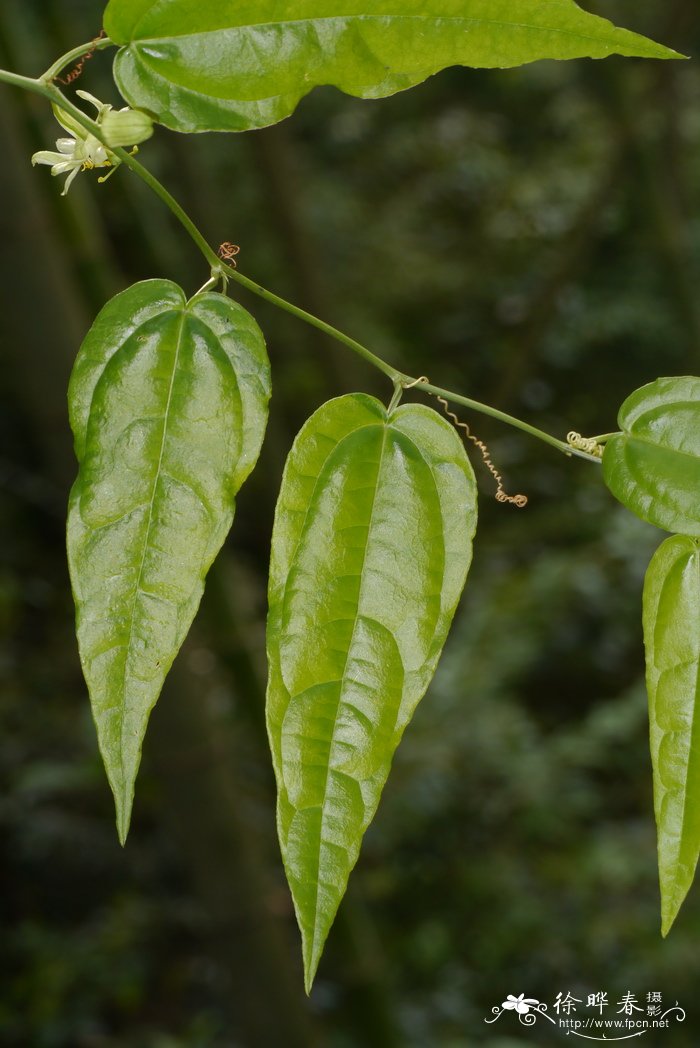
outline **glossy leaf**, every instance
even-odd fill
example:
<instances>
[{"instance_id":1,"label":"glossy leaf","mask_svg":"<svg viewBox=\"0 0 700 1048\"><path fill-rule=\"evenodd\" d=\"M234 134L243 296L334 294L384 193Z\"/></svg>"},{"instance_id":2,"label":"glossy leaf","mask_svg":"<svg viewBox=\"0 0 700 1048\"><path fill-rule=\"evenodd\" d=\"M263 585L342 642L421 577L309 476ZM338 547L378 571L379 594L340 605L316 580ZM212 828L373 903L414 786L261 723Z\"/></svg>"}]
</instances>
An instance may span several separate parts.
<instances>
[{"instance_id":1,"label":"glossy leaf","mask_svg":"<svg viewBox=\"0 0 700 1048\"><path fill-rule=\"evenodd\" d=\"M650 717L650 735L654 780L654 801L657 825L659 870L662 906L662 934L667 934L692 883L700 851L700 545L696 539L674 535L664 541L653 557L646 575L643 600L643 615Z\"/></svg>"},{"instance_id":2,"label":"glossy leaf","mask_svg":"<svg viewBox=\"0 0 700 1048\"><path fill-rule=\"evenodd\" d=\"M603 456L604 479L614 496L642 519L668 531L700 537L700 378L685 376L659 379L637 390L628 397L620 409L618 420L622 432L608 439Z\"/></svg>"},{"instance_id":3,"label":"glossy leaf","mask_svg":"<svg viewBox=\"0 0 700 1048\"><path fill-rule=\"evenodd\" d=\"M680 57L675 52L582 10L573 0L412 0L356 0L350 3L333 0L224 0L210 4L194 0L111 0L105 12L105 29L112 40L122 46L115 59L114 76L122 94L132 106L150 111L165 125L179 131L242 130L270 125L290 115L302 97L318 85L331 85L360 98L380 98L415 85L447 66L510 67L544 58L606 57L612 53L658 58Z\"/></svg>"},{"instance_id":4,"label":"glossy leaf","mask_svg":"<svg viewBox=\"0 0 700 1048\"><path fill-rule=\"evenodd\" d=\"M359 393L329 401L314 414L298 435L286 465L274 523L270 577L268 633L269 676L267 718L278 788L278 827L284 861L302 935L307 991L311 985L328 933L359 852L362 837L374 814L396 747L432 677L466 577L476 519L475 479L462 443L454 429L432 409L415 405L401 407L388 418L382 403Z\"/></svg>"},{"instance_id":5,"label":"glossy leaf","mask_svg":"<svg viewBox=\"0 0 700 1048\"><path fill-rule=\"evenodd\" d=\"M100 748L116 803L118 831L122 842L128 830L135 783L147 721L167 673L198 608L206 573L232 524L235 494L255 464L265 428L269 395L269 368L262 333L245 309L218 293L200 294L188 302L180 288L166 280L150 280L131 287L111 300L98 316L77 357L69 388L70 417L80 469L71 493L68 523L68 554L77 614L77 629L81 660L91 699Z\"/></svg>"}]
</instances>

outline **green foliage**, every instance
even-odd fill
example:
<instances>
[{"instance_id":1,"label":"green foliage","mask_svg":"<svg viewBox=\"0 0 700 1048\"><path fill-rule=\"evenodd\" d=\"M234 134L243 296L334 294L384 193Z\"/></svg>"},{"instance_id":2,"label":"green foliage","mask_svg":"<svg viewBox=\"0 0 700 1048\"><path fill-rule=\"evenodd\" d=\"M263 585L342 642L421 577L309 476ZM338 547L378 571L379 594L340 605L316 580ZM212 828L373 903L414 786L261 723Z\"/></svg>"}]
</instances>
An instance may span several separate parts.
<instances>
[{"instance_id":1,"label":"green foliage","mask_svg":"<svg viewBox=\"0 0 700 1048\"><path fill-rule=\"evenodd\" d=\"M278 789L278 830L302 936L307 991L402 735L434 673L470 564L476 509L474 478L463 446L452 427L431 409L414 406L387 412L378 400L358 394L329 402L308 421L293 447L277 510L270 577L268 728ZM99 316L78 357L69 394L80 472L71 496L68 543L81 655L123 841L127 834L141 747L151 709L198 606L206 573L233 520L234 496L256 461L265 426L270 381L262 336L248 314L221 294L198 294L190 301L168 281L148 281L116 297ZM56 174L125 163L151 187L193 237L210 268L213 286L234 280L350 346L401 387L419 384L358 343L225 266L165 187L118 146L149 137L151 115L178 131L245 130L281 121L316 85L329 84L360 98L378 98L411 87L447 66L510 67L543 58L603 57L613 53L668 59L678 54L581 10L572 0L438 0L396 8L385 0L358 6L233 2L207 6L190 0L110 0L104 21L111 39L73 50L35 82L0 70L4 79L49 98L76 138L33 156ZM604 478L617 497L644 519L688 535L700 535L697 491L700 484L700 379L662 379L628 397L604 455ZM697 591L658 581L654 560L644 602L651 698L657 728L665 732L655 757L665 931L688 888L697 858L697 830L685 815L689 774L677 772L693 753L692 721L666 683L665 673L695 667L695 690L684 680L680 700L697 698ZM120 46L113 72L124 95L140 112L107 115L111 107L95 101L99 119L90 122L54 85L69 63L113 42ZM526 423L447 391L446 396L510 422L570 454L568 446Z\"/></svg>"},{"instance_id":2,"label":"green foliage","mask_svg":"<svg viewBox=\"0 0 700 1048\"><path fill-rule=\"evenodd\" d=\"M70 417L80 469L69 500L68 553L77 614L77 631L82 664L89 689L100 747L116 804L118 832L123 843L128 831L135 783L147 722L168 671L199 605L206 573L229 530L234 514L234 496L256 462L266 423L269 392L269 368L262 335L247 311L220 294L199 294L188 302L180 288L166 280L149 280L116 296L100 313L78 353L69 388Z\"/></svg>"},{"instance_id":3,"label":"green foliage","mask_svg":"<svg viewBox=\"0 0 700 1048\"><path fill-rule=\"evenodd\" d=\"M362 837L375 812L398 743L432 677L467 574L476 519L476 486L463 444L452 427L432 409L416 405L401 407L389 416L377 400L358 393L333 400L321 407L302 428L287 461L275 519L269 589L268 650L269 663L268 728L278 786L278 824L284 860L302 934L307 991L311 985L329 930L359 852Z\"/></svg>"},{"instance_id":4,"label":"green foliage","mask_svg":"<svg viewBox=\"0 0 700 1048\"><path fill-rule=\"evenodd\" d=\"M667 934L692 883L700 851L700 679L700 549L697 539L673 535L664 541L652 558L645 580L643 606L652 763L654 775L654 802L657 824L662 926L663 935Z\"/></svg>"},{"instance_id":5,"label":"green foliage","mask_svg":"<svg viewBox=\"0 0 700 1048\"><path fill-rule=\"evenodd\" d=\"M603 456L604 479L613 494L626 506L643 519L665 530L700 537L700 377L676 377L659 379L633 392L622 405L618 418L622 431L608 439Z\"/></svg>"},{"instance_id":6,"label":"green foliage","mask_svg":"<svg viewBox=\"0 0 700 1048\"><path fill-rule=\"evenodd\" d=\"M612 54L658 58L680 57L675 52L582 10L571 0L438 0L404 2L398 6L388 0L371 0L352 5L305 0L303 4L268 0L248 0L207 5L198 0L111 0L105 12L105 30L121 48L115 60L114 75L119 89L132 106L151 111L164 125L183 132L215 130L240 131L272 124L290 115L303 97L317 85L331 85L360 98L379 98L409 88L448 66L511 67L541 59L603 58Z\"/></svg>"}]
</instances>

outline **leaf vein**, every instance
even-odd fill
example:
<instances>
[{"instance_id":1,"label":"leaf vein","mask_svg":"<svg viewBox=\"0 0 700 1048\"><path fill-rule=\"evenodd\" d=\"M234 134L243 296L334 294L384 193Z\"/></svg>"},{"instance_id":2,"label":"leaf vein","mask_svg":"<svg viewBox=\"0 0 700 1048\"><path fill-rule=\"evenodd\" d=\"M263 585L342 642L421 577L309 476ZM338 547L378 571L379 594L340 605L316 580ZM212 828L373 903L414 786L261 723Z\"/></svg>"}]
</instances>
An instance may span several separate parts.
<instances>
[{"instance_id":1,"label":"leaf vein","mask_svg":"<svg viewBox=\"0 0 700 1048\"><path fill-rule=\"evenodd\" d=\"M185 316L184 311L180 319L172 370L163 420L163 428L158 462L155 470L143 545L143 549L130 612L129 627L122 679L123 699L123 707L126 707L126 682L132 648L135 614L137 602L139 597L148 548L156 496L167 438L168 424L182 341ZM123 758L125 737L124 736L126 719L123 708L121 717L119 747L119 762L123 778Z\"/></svg>"}]
</instances>

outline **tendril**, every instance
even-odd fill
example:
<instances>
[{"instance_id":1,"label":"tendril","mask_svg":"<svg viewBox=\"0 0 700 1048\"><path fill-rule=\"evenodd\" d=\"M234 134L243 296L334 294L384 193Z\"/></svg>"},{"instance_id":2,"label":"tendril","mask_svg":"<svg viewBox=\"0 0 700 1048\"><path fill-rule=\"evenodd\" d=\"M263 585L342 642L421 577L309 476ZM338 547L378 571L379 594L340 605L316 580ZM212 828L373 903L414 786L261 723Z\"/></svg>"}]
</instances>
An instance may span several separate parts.
<instances>
[{"instance_id":1,"label":"tendril","mask_svg":"<svg viewBox=\"0 0 700 1048\"><path fill-rule=\"evenodd\" d=\"M228 262L232 268L236 268L236 262L235 257L240 253L240 246L227 241L225 241L219 246L218 255L222 260Z\"/></svg>"},{"instance_id":2,"label":"tendril","mask_svg":"<svg viewBox=\"0 0 700 1048\"><path fill-rule=\"evenodd\" d=\"M495 495L496 500L501 503L509 503L521 509L527 505L528 499L524 494L510 495L504 489L502 476L492 462L488 446L471 432L469 425L460 419L449 407L448 401L441 396L431 393L436 398L443 408L444 412L457 428L462 429L468 438L481 453L484 463L496 482L497 488ZM404 391L429 380L426 376L422 376L410 382L403 385Z\"/></svg>"},{"instance_id":3,"label":"tendril","mask_svg":"<svg viewBox=\"0 0 700 1048\"><path fill-rule=\"evenodd\" d=\"M449 408L448 401L437 395L437 399L442 406L445 413L451 420L455 426L463 430L467 437L481 453L484 463L496 482L497 486L495 497L499 503L510 503L521 509L527 505L528 499L524 494L508 495L504 489L502 476L492 462L488 446L471 432L469 425L465 422L459 420L458 416Z\"/></svg>"},{"instance_id":4,"label":"tendril","mask_svg":"<svg viewBox=\"0 0 700 1048\"><path fill-rule=\"evenodd\" d=\"M81 76L85 63L93 57L97 47L93 47L91 50L84 54L72 69L65 77L57 76L53 77L51 81L57 81L67 87ZM92 42L96 45L98 41L106 37L106 33L104 27Z\"/></svg>"},{"instance_id":5,"label":"tendril","mask_svg":"<svg viewBox=\"0 0 700 1048\"><path fill-rule=\"evenodd\" d=\"M570 446L599 458L603 457L603 447L593 438L584 437L576 431L570 431L567 435L567 442Z\"/></svg>"}]
</instances>

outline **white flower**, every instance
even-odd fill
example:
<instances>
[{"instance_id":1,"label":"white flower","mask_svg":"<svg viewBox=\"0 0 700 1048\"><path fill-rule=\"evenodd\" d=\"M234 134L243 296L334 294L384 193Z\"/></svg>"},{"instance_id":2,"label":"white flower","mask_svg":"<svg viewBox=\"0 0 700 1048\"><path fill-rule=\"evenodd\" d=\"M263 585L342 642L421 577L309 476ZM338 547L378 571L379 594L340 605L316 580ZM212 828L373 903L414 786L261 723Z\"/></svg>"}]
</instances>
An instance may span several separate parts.
<instances>
[{"instance_id":1,"label":"white flower","mask_svg":"<svg viewBox=\"0 0 700 1048\"><path fill-rule=\"evenodd\" d=\"M536 999L529 999L524 997L524 994L520 994L517 998L512 995L507 995L507 1000L501 1003L504 1010L514 1010L521 1014L527 1014L532 1006L540 1004Z\"/></svg>"},{"instance_id":2,"label":"white flower","mask_svg":"<svg viewBox=\"0 0 700 1048\"><path fill-rule=\"evenodd\" d=\"M52 176L68 174L62 193L65 195L79 171L105 167L114 169L122 162L111 150L60 107L53 104L54 114L61 127L74 137L61 137L56 142L57 152L45 150L35 153L31 159L32 165L43 164L50 166ZM138 143L145 141L153 132L153 122L147 114L127 107L115 112L110 104L104 104L87 92L78 89L77 94L95 106L97 110L96 122L104 132L109 144L113 146L133 146L134 153ZM98 179L104 182L109 175Z\"/></svg>"}]
</instances>

